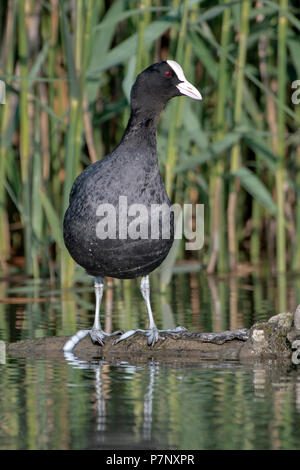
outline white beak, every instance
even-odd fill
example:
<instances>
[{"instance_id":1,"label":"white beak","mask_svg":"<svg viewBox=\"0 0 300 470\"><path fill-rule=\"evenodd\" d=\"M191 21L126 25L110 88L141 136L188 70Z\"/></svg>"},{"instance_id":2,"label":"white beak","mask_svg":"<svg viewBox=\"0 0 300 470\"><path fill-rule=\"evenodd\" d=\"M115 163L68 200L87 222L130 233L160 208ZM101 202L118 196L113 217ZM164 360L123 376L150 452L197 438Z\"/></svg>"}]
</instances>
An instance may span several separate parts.
<instances>
[{"instance_id":1,"label":"white beak","mask_svg":"<svg viewBox=\"0 0 300 470\"><path fill-rule=\"evenodd\" d=\"M180 81L180 83L176 86L180 92L184 95L191 97L192 99L201 100L202 100L202 97L200 93L191 83L187 81L184 75L184 73L180 65L176 62L171 60L167 60L168 65L173 69L177 76Z\"/></svg>"},{"instance_id":2,"label":"white beak","mask_svg":"<svg viewBox=\"0 0 300 470\"><path fill-rule=\"evenodd\" d=\"M182 94L190 97L197 100L202 100L202 97L199 91L189 82L187 81L183 81L185 82L182 82L177 85L176 86Z\"/></svg>"}]
</instances>

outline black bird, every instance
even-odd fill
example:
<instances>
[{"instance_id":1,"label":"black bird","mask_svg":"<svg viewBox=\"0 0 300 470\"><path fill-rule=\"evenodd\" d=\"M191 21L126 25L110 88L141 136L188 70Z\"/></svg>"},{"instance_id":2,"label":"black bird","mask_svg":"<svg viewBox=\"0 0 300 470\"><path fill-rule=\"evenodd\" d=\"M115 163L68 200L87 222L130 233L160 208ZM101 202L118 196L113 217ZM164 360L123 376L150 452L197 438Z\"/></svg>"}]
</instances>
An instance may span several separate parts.
<instances>
[{"instance_id":1,"label":"black bird","mask_svg":"<svg viewBox=\"0 0 300 470\"><path fill-rule=\"evenodd\" d=\"M145 330L149 345L153 345L158 339L159 334L153 318L149 297L149 274L162 263L171 248L174 237L174 223L172 211L166 219L160 214L158 218L151 212L152 208L171 207L159 170L156 143L156 129L159 116L168 101L173 97L185 95L198 100L202 99L198 90L186 80L181 66L173 60L167 60L150 66L138 75L131 91L131 115L126 129L119 145L109 154L99 161L86 168L77 178L72 187L69 200L69 206L65 214L63 227L65 244L73 259L95 278L96 307L94 324L91 330L80 330L64 345L64 351L70 351L84 337L89 333L93 343L103 344L106 337L110 336L102 330L100 322L100 305L103 293L103 283L102 278L106 276L127 279L142 276L141 291L147 307L149 322L149 329ZM116 342L135 334L135 329L125 333L118 331L111 335L121 334ZM181 331L183 327L177 327L174 331Z\"/></svg>"}]
</instances>

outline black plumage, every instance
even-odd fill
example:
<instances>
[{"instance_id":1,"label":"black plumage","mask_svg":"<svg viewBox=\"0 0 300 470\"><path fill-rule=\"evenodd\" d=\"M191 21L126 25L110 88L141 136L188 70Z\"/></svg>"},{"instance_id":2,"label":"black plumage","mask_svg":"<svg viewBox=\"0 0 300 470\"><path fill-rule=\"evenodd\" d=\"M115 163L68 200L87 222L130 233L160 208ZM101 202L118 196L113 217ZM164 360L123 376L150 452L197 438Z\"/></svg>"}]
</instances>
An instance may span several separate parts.
<instances>
[{"instance_id":1,"label":"black plumage","mask_svg":"<svg viewBox=\"0 0 300 470\"><path fill-rule=\"evenodd\" d=\"M86 168L76 179L71 190L68 208L64 218L64 242L74 260L90 274L98 279L106 276L118 278L134 278L140 276L146 276L162 263L172 246L174 235L173 213L169 212L170 236L166 240L162 236L162 219L160 220L159 239L151 239L151 205L155 204L171 206L159 170L156 143L156 129L159 116L166 104L172 98L184 94L201 100L199 92L185 80L181 67L173 61L165 61L151 65L138 76L131 92L131 115L126 129L119 145L109 154L99 161ZM148 210L148 237L133 239L128 236L124 239L120 237L119 226L119 207L120 197L126 197L128 207L133 204L141 204ZM97 233L97 225L101 219L98 214L98 207L104 204L109 204L116 210L116 238L100 239ZM128 224L135 217L128 217Z\"/></svg>"}]
</instances>

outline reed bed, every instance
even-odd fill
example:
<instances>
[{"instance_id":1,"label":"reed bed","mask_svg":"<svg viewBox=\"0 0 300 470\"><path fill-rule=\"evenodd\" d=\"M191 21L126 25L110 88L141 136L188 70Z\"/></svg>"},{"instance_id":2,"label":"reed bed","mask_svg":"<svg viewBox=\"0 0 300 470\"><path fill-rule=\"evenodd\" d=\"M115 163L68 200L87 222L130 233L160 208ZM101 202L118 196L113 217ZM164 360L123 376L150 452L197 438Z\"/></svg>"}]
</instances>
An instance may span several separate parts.
<instances>
[{"instance_id":1,"label":"reed bed","mask_svg":"<svg viewBox=\"0 0 300 470\"><path fill-rule=\"evenodd\" d=\"M59 278L63 286L68 287L82 275L64 248L61 225L71 186L77 174L90 164L112 150L122 136L129 114L129 92L137 73L153 62L170 58L183 64L188 79L198 87L204 97L201 104L183 97L169 104L159 123L158 144L161 170L172 202L205 203L205 245L199 252L186 252L178 242L162 271L164 280L169 280L176 259L199 261L209 273L235 271L242 265L265 266L271 274L300 270L299 242L300 238L299 183L300 113L292 83L300 77L299 56L300 9L296 0L258 0L222 0L215 2L191 0L178 1L152 0L131 1L55 0L3 0L0 6L0 79L6 83L6 103L0 106L1 123L0 174L0 263L3 273L23 268L29 276Z\"/></svg>"}]
</instances>

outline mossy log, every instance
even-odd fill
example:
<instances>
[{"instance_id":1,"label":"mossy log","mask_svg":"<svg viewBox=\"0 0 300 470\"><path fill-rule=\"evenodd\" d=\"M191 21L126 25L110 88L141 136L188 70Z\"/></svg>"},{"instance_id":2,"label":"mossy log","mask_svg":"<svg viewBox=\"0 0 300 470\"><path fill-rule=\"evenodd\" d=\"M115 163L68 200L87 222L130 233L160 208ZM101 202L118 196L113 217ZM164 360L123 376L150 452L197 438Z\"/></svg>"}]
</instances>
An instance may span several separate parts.
<instances>
[{"instance_id":1,"label":"mossy log","mask_svg":"<svg viewBox=\"0 0 300 470\"><path fill-rule=\"evenodd\" d=\"M292 348L300 338L300 304L294 313L287 312L273 316L266 322L255 323L250 329L242 329L213 333L197 333L186 331L174 334L169 333L162 336L152 349L148 347L146 338L141 332L115 345L110 338L103 347L92 344L88 336L78 343L72 352L75 357L84 360L100 359L113 360L124 360L145 361L152 360L184 362L193 362L201 360L234 361L253 361L269 359L278 359L282 361L291 361L292 353L296 357L298 353L293 352ZM25 340L6 345L6 351L8 355L38 358L63 358L64 354L62 350L64 343L70 338L66 337L50 337L39 339Z\"/></svg>"}]
</instances>

